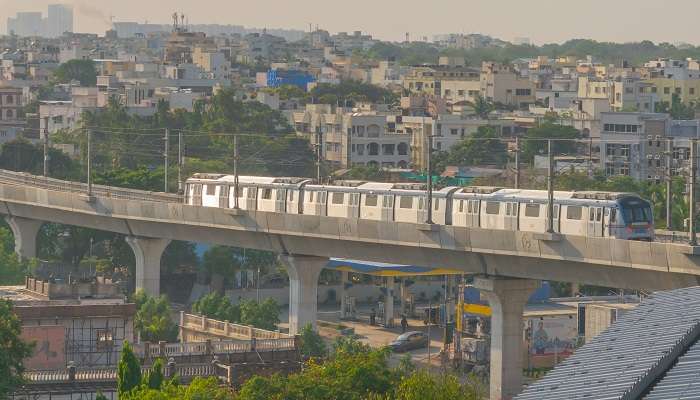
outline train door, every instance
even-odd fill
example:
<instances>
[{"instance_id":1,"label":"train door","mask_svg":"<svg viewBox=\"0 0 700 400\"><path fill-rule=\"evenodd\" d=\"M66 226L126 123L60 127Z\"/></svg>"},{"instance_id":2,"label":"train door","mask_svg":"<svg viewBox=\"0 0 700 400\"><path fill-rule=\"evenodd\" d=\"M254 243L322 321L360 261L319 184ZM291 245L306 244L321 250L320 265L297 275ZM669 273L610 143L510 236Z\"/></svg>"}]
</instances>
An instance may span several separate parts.
<instances>
[{"instance_id":1,"label":"train door","mask_svg":"<svg viewBox=\"0 0 700 400\"><path fill-rule=\"evenodd\" d=\"M382 201L381 220L385 221L389 221L393 220L393 195L384 195Z\"/></svg>"},{"instance_id":2,"label":"train door","mask_svg":"<svg viewBox=\"0 0 700 400\"><path fill-rule=\"evenodd\" d=\"M275 189L276 194L275 195L275 212L282 213L284 213L286 208L285 207L286 189L276 188L278 189Z\"/></svg>"},{"instance_id":3,"label":"train door","mask_svg":"<svg viewBox=\"0 0 700 400\"><path fill-rule=\"evenodd\" d=\"M203 188L202 184L192 184L190 185L191 195L191 205L196 206L202 206L202 188Z\"/></svg>"},{"instance_id":4,"label":"train door","mask_svg":"<svg viewBox=\"0 0 700 400\"><path fill-rule=\"evenodd\" d=\"M603 207L591 206L589 207L588 226L587 232L590 237L603 237Z\"/></svg>"},{"instance_id":5,"label":"train door","mask_svg":"<svg viewBox=\"0 0 700 400\"><path fill-rule=\"evenodd\" d=\"M479 227L480 205L480 201L478 200L469 200L470 204L471 204L468 208L470 214L469 216L471 220L471 224L468 223L468 226L475 227Z\"/></svg>"},{"instance_id":6,"label":"train door","mask_svg":"<svg viewBox=\"0 0 700 400\"><path fill-rule=\"evenodd\" d=\"M219 208L228 208L229 206L229 186L227 185L222 185L220 186L219 187Z\"/></svg>"},{"instance_id":7,"label":"train door","mask_svg":"<svg viewBox=\"0 0 700 400\"><path fill-rule=\"evenodd\" d=\"M518 202L507 202L506 205L506 210L504 220L504 230L512 230L514 231L518 229Z\"/></svg>"},{"instance_id":8,"label":"train door","mask_svg":"<svg viewBox=\"0 0 700 400\"><path fill-rule=\"evenodd\" d=\"M259 190L255 187L246 187L245 189L246 195L245 202L246 208L244 209L249 210L256 210L257 208L257 190Z\"/></svg>"},{"instance_id":9,"label":"train door","mask_svg":"<svg viewBox=\"0 0 700 400\"><path fill-rule=\"evenodd\" d=\"M427 218L427 212L426 207L427 201L425 197L421 196L418 197L418 202L417 223L425 223Z\"/></svg>"},{"instance_id":10,"label":"train door","mask_svg":"<svg viewBox=\"0 0 700 400\"><path fill-rule=\"evenodd\" d=\"M359 213L360 193L348 193L348 199L347 212L348 218L359 218Z\"/></svg>"}]
</instances>

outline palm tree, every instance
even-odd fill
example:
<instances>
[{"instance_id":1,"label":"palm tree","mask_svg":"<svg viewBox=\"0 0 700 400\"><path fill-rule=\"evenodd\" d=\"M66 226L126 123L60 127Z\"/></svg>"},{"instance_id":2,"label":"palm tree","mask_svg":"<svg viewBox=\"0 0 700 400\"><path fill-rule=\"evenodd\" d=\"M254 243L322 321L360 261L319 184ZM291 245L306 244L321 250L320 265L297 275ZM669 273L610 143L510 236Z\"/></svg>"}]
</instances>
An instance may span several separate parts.
<instances>
[{"instance_id":1,"label":"palm tree","mask_svg":"<svg viewBox=\"0 0 700 400\"><path fill-rule=\"evenodd\" d=\"M473 108L475 113L482 119L488 119L489 114L494 108L493 104L489 102L481 95L478 93L471 104Z\"/></svg>"}]
</instances>

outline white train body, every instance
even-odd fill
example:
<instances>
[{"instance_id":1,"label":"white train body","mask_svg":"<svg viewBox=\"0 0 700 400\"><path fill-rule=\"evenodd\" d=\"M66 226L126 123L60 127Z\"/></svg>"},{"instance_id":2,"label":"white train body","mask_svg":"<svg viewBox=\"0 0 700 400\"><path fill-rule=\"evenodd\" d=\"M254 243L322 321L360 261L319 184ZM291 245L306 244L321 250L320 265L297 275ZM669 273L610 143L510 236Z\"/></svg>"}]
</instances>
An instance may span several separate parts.
<instances>
[{"instance_id":1,"label":"white train body","mask_svg":"<svg viewBox=\"0 0 700 400\"><path fill-rule=\"evenodd\" d=\"M424 223L427 218L427 192L417 189L417 185L368 182L344 182L340 185L316 185L307 179L240 176L236 195L234 176L215 174L196 174L186 182L186 204L206 207L233 208L237 205L242 210L259 211L411 223ZM463 227L534 232L546 232L548 227L548 200L546 191L481 187L449 187L433 192L433 223ZM555 191L554 196L554 231L569 235L596 237L609 237L632 240L654 240L654 222L650 204L636 195L627 193L595 192L565 192Z\"/></svg>"}]
</instances>

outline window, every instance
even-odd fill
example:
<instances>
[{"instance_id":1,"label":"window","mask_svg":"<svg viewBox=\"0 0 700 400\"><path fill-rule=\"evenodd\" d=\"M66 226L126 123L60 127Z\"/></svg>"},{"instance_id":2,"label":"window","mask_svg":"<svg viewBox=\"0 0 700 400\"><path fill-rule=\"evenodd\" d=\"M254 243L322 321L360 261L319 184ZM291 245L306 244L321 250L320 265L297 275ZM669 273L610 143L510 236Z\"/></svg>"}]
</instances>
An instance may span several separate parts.
<instances>
[{"instance_id":1,"label":"window","mask_svg":"<svg viewBox=\"0 0 700 400\"><path fill-rule=\"evenodd\" d=\"M525 211L525 216L528 217L539 217L540 213L540 205L538 204L526 204Z\"/></svg>"},{"instance_id":2,"label":"window","mask_svg":"<svg viewBox=\"0 0 700 400\"><path fill-rule=\"evenodd\" d=\"M612 223L616 223L617 215L617 209L613 208L612 210L611 208L610 221Z\"/></svg>"},{"instance_id":3,"label":"window","mask_svg":"<svg viewBox=\"0 0 700 400\"><path fill-rule=\"evenodd\" d=\"M602 218L602 210L601 208L597 208L596 213L596 222L601 222Z\"/></svg>"},{"instance_id":4,"label":"window","mask_svg":"<svg viewBox=\"0 0 700 400\"><path fill-rule=\"evenodd\" d=\"M467 201L468 205L468 209L467 211L470 215L473 211L473 208L472 201L468 200L470 201Z\"/></svg>"},{"instance_id":5,"label":"window","mask_svg":"<svg viewBox=\"0 0 700 400\"><path fill-rule=\"evenodd\" d=\"M357 133L358 137L363 137L365 132L365 127L363 126L357 126Z\"/></svg>"},{"instance_id":6,"label":"window","mask_svg":"<svg viewBox=\"0 0 700 400\"><path fill-rule=\"evenodd\" d=\"M572 220L580 220L582 215L582 207L580 206L568 206L567 209L567 219Z\"/></svg>"},{"instance_id":7,"label":"window","mask_svg":"<svg viewBox=\"0 0 700 400\"><path fill-rule=\"evenodd\" d=\"M695 93L695 88L691 87L690 89L689 87L689 93L690 95L694 95Z\"/></svg>"},{"instance_id":8,"label":"window","mask_svg":"<svg viewBox=\"0 0 700 400\"><path fill-rule=\"evenodd\" d=\"M459 205L459 211L460 213L464 212L464 200L460 200Z\"/></svg>"},{"instance_id":9,"label":"window","mask_svg":"<svg viewBox=\"0 0 700 400\"><path fill-rule=\"evenodd\" d=\"M309 203L313 203L314 199L314 192L309 191L308 193L307 200Z\"/></svg>"},{"instance_id":10,"label":"window","mask_svg":"<svg viewBox=\"0 0 700 400\"><path fill-rule=\"evenodd\" d=\"M271 195L272 189L270 188L264 188L262 194L262 199L266 200L270 200L272 196Z\"/></svg>"},{"instance_id":11,"label":"window","mask_svg":"<svg viewBox=\"0 0 700 400\"><path fill-rule=\"evenodd\" d=\"M498 202L487 202L486 207L486 213L489 214L499 214L500 210L500 203Z\"/></svg>"},{"instance_id":12,"label":"window","mask_svg":"<svg viewBox=\"0 0 700 400\"><path fill-rule=\"evenodd\" d=\"M373 156L379 155L379 144L375 143L370 143L368 146L368 155Z\"/></svg>"},{"instance_id":13,"label":"window","mask_svg":"<svg viewBox=\"0 0 700 400\"><path fill-rule=\"evenodd\" d=\"M215 195L216 185L211 184L207 184L209 185L206 185L206 195Z\"/></svg>"},{"instance_id":14,"label":"window","mask_svg":"<svg viewBox=\"0 0 700 400\"><path fill-rule=\"evenodd\" d=\"M516 96L530 96L531 94L531 89L516 89Z\"/></svg>"},{"instance_id":15,"label":"window","mask_svg":"<svg viewBox=\"0 0 700 400\"><path fill-rule=\"evenodd\" d=\"M382 144L382 154L385 155L394 155L395 147L395 145L393 144Z\"/></svg>"},{"instance_id":16,"label":"window","mask_svg":"<svg viewBox=\"0 0 700 400\"><path fill-rule=\"evenodd\" d=\"M675 90L675 94L681 95L680 94L682 93L682 89L679 87L678 87L673 90Z\"/></svg>"},{"instance_id":17,"label":"window","mask_svg":"<svg viewBox=\"0 0 700 400\"><path fill-rule=\"evenodd\" d=\"M435 211L439 210L440 201L439 199L435 199L434 202L434 209Z\"/></svg>"},{"instance_id":18,"label":"window","mask_svg":"<svg viewBox=\"0 0 700 400\"><path fill-rule=\"evenodd\" d=\"M411 196L401 196L400 199L399 208L404 209L411 209L413 206L413 197Z\"/></svg>"},{"instance_id":19,"label":"window","mask_svg":"<svg viewBox=\"0 0 700 400\"><path fill-rule=\"evenodd\" d=\"M367 194L365 198L365 206L373 206L371 207L377 206L378 200L378 196L376 195Z\"/></svg>"},{"instance_id":20,"label":"window","mask_svg":"<svg viewBox=\"0 0 700 400\"><path fill-rule=\"evenodd\" d=\"M294 191L291 191L290 189L289 194L289 201L294 201Z\"/></svg>"},{"instance_id":21,"label":"window","mask_svg":"<svg viewBox=\"0 0 700 400\"><path fill-rule=\"evenodd\" d=\"M453 135L458 135L459 131L458 129L450 129L450 134Z\"/></svg>"},{"instance_id":22,"label":"window","mask_svg":"<svg viewBox=\"0 0 700 400\"><path fill-rule=\"evenodd\" d=\"M357 154L361 156L364 155L365 145L363 144L359 144L356 146Z\"/></svg>"},{"instance_id":23,"label":"window","mask_svg":"<svg viewBox=\"0 0 700 400\"><path fill-rule=\"evenodd\" d=\"M594 208L590 207L589 208L589 221L593 222L594 220L595 212Z\"/></svg>"},{"instance_id":24,"label":"window","mask_svg":"<svg viewBox=\"0 0 700 400\"><path fill-rule=\"evenodd\" d=\"M397 147L398 153L400 155L404 155L404 156L408 154L408 147L407 143L402 142L400 143L399 143Z\"/></svg>"},{"instance_id":25,"label":"window","mask_svg":"<svg viewBox=\"0 0 700 400\"><path fill-rule=\"evenodd\" d=\"M108 350L112 348L114 344L114 339L113 332L107 329L105 330L97 330L96 335L96 347L98 351Z\"/></svg>"},{"instance_id":26,"label":"window","mask_svg":"<svg viewBox=\"0 0 700 400\"><path fill-rule=\"evenodd\" d=\"M670 87L664 87L664 94L670 94Z\"/></svg>"},{"instance_id":27,"label":"window","mask_svg":"<svg viewBox=\"0 0 700 400\"><path fill-rule=\"evenodd\" d=\"M12 95L8 95L6 98L6 103L9 104L13 104L14 102L14 97Z\"/></svg>"},{"instance_id":28,"label":"window","mask_svg":"<svg viewBox=\"0 0 700 400\"><path fill-rule=\"evenodd\" d=\"M8 109L6 113L7 119L11 119L14 118L13 110Z\"/></svg>"},{"instance_id":29,"label":"window","mask_svg":"<svg viewBox=\"0 0 700 400\"><path fill-rule=\"evenodd\" d=\"M344 202L344 193L333 193L332 196L332 204L343 204Z\"/></svg>"},{"instance_id":30,"label":"window","mask_svg":"<svg viewBox=\"0 0 700 400\"><path fill-rule=\"evenodd\" d=\"M255 188L248 188L247 191L247 197L250 199L255 199L257 194L257 189Z\"/></svg>"}]
</instances>

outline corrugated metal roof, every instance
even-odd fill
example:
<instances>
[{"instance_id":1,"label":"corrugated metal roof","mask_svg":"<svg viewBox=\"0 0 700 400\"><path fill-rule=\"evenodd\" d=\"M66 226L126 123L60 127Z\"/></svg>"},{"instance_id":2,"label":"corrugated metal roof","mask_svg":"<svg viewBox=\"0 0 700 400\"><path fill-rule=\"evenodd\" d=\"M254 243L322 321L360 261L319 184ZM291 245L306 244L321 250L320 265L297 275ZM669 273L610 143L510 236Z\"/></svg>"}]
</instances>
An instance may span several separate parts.
<instances>
[{"instance_id":1,"label":"corrugated metal roof","mask_svg":"<svg viewBox=\"0 0 700 400\"><path fill-rule=\"evenodd\" d=\"M644 400L669 400L692 399L700 399L700 345L696 342L683 356L679 357L677 363L666 374L652 389L648 395L644 397Z\"/></svg>"},{"instance_id":2,"label":"corrugated metal roof","mask_svg":"<svg viewBox=\"0 0 700 400\"><path fill-rule=\"evenodd\" d=\"M607 330L582 347L543 378L526 388L516 399L521 400L541 400L582 399L593 400L616 399L636 399L650 388L697 339L700 334L700 287L695 287L655 293L633 310L626 313ZM660 390L665 379L671 379L671 372L656 385ZM671 400L682 397L657 397ZM695 389L700 397L700 384Z\"/></svg>"}]
</instances>

